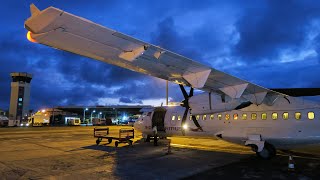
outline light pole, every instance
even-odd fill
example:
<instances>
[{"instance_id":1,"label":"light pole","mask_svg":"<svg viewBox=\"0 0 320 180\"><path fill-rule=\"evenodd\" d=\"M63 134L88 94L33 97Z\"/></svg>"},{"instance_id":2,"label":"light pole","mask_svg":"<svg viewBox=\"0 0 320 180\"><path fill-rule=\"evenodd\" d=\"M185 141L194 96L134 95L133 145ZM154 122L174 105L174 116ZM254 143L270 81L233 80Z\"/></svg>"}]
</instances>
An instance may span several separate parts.
<instances>
[{"instance_id":1,"label":"light pole","mask_svg":"<svg viewBox=\"0 0 320 180\"><path fill-rule=\"evenodd\" d=\"M83 124L85 121L85 112L88 111L88 108L85 108L83 112Z\"/></svg>"},{"instance_id":2,"label":"light pole","mask_svg":"<svg viewBox=\"0 0 320 180\"><path fill-rule=\"evenodd\" d=\"M91 119L90 117L91 121L91 125L92 123L92 114L96 112L94 109L91 113Z\"/></svg>"}]
</instances>

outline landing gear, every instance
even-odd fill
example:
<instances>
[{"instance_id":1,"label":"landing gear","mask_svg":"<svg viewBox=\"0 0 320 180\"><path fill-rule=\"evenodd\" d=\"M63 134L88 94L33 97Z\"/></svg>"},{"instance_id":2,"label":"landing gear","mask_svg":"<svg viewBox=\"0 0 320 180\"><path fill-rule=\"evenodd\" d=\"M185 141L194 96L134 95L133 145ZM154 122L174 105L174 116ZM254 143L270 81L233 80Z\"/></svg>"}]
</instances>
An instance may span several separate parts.
<instances>
[{"instance_id":1,"label":"landing gear","mask_svg":"<svg viewBox=\"0 0 320 180\"><path fill-rule=\"evenodd\" d=\"M158 146L158 139L157 135L154 135L154 146Z\"/></svg>"},{"instance_id":2,"label":"landing gear","mask_svg":"<svg viewBox=\"0 0 320 180\"><path fill-rule=\"evenodd\" d=\"M148 135L144 138L144 142L150 142L150 136Z\"/></svg>"},{"instance_id":3,"label":"landing gear","mask_svg":"<svg viewBox=\"0 0 320 180\"><path fill-rule=\"evenodd\" d=\"M265 159L269 159L273 158L276 154L276 150L273 145L269 144L270 143L265 142L262 151L258 152L257 153L257 148L253 147L256 145L251 146L252 148L256 153L259 158Z\"/></svg>"}]
</instances>

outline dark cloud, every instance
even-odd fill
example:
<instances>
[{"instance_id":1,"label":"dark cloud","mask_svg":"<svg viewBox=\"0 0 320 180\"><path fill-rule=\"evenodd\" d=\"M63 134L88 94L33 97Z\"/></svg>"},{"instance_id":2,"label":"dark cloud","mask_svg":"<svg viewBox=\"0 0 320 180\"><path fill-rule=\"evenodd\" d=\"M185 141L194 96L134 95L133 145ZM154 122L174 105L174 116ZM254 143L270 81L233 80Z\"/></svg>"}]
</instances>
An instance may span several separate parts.
<instances>
[{"instance_id":1,"label":"dark cloud","mask_svg":"<svg viewBox=\"0 0 320 180\"><path fill-rule=\"evenodd\" d=\"M312 26L309 24L319 21L319 4L313 1L264 1L245 3L237 1L230 1L216 2L207 0L200 3L189 0L173 1L149 1L145 0L134 2L127 0L99 0L89 4L87 0L80 0L75 3L60 0L54 1L32 1L28 0L21 2L11 1L0 7L0 14L3 18L0 34L0 65L0 86L4 87L0 93L0 107L5 109L9 106L10 90L10 72L20 71L32 73L34 76L31 88L31 107L35 109L42 107L61 105L85 105L98 103L100 98L116 98L121 103L132 103L141 104L143 100L165 98L165 81L101 62L29 42L25 39L26 31L23 27L24 20L30 16L29 4L34 3L41 9L53 6L86 18L103 25L132 36L165 48L206 64L216 64L217 59L230 59L219 63L228 68L228 63L233 63L240 59L248 65L234 66L230 69L224 68L230 73L267 87L318 87L319 83L318 76L319 69L313 68L303 60L297 63L285 64L278 62L279 55L287 49L297 52L314 48L319 54L319 31L316 25ZM169 94L173 101L181 101L183 97L178 86L170 83ZM272 60L264 67L253 64L254 61L266 60ZM216 65L217 70L224 67Z\"/></svg>"},{"instance_id":2,"label":"dark cloud","mask_svg":"<svg viewBox=\"0 0 320 180\"><path fill-rule=\"evenodd\" d=\"M313 1L315 3L309 3L309 1L297 1L285 0L281 1L273 0L268 1L264 1L260 5L252 6L246 8L242 17L237 21L237 28L240 34L240 40L234 49L235 55L241 57L245 61L252 62L267 59L276 60L282 50L289 49L295 50L302 46L307 37L306 28L309 24L311 20L319 19L320 4Z\"/></svg>"},{"instance_id":3,"label":"dark cloud","mask_svg":"<svg viewBox=\"0 0 320 180\"><path fill-rule=\"evenodd\" d=\"M129 103L138 104L142 104L142 101L140 100L127 98L125 97L120 97L119 100L120 103Z\"/></svg>"}]
</instances>

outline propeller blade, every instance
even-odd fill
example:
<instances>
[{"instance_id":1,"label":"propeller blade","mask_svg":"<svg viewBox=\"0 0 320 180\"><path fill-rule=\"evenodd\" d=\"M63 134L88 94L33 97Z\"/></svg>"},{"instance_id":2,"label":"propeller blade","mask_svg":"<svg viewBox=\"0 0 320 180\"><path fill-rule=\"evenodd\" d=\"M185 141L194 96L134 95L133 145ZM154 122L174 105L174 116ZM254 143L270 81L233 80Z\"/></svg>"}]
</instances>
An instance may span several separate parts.
<instances>
[{"instance_id":1,"label":"propeller blade","mask_svg":"<svg viewBox=\"0 0 320 180\"><path fill-rule=\"evenodd\" d=\"M188 95L184 87L182 86L184 85L179 84L179 86L182 92L185 99L187 100L188 99Z\"/></svg>"},{"instance_id":2,"label":"propeller blade","mask_svg":"<svg viewBox=\"0 0 320 180\"><path fill-rule=\"evenodd\" d=\"M185 135L185 129L183 127L185 123L187 118L188 108L185 108L184 114L182 118L181 124L182 134Z\"/></svg>"},{"instance_id":3,"label":"propeller blade","mask_svg":"<svg viewBox=\"0 0 320 180\"><path fill-rule=\"evenodd\" d=\"M194 90L191 86L189 96L190 97L194 96L193 95Z\"/></svg>"},{"instance_id":4,"label":"propeller blade","mask_svg":"<svg viewBox=\"0 0 320 180\"><path fill-rule=\"evenodd\" d=\"M194 123L198 128L199 130L203 131L202 127L199 125L198 121L197 121L195 116L192 116L192 119Z\"/></svg>"}]
</instances>

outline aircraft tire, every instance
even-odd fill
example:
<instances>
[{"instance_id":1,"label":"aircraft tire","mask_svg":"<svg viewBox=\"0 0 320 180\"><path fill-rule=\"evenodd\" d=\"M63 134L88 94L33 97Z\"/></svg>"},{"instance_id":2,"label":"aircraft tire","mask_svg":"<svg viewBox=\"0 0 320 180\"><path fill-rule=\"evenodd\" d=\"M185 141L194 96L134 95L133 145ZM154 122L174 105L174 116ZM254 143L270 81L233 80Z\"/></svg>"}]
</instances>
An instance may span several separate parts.
<instances>
[{"instance_id":1,"label":"aircraft tire","mask_svg":"<svg viewBox=\"0 0 320 180\"><path fill-rule=\"evenodd\" d=\"M96 141L96 145L99 145L101 141L98 139Z\"/></svg>"},{"instance_id":2,"label":"aircraft tire","mask_svg":"<svg viewBox=\"0 0 320 180\"><path fill-rule=\"evenodd\" d=\"M148 134L146 138L144 138L144 142L150 142L150 136Z\"/></svg>"},{"instance_id":3,"label":"aircraft tire","mask_svg":"<svg viewBox=\"0 0 320 180\"><path fill-rule=\"evenodd\" d=\"M276 150L273 145L270 144L266 142L265 143L263 150L260 152L256 152L257 156L260 158L268 160L269 159L273 158L276 154Z\"/></svg>"}]
</instances>

